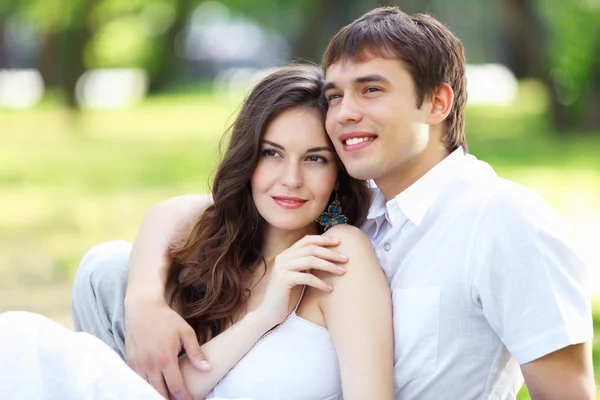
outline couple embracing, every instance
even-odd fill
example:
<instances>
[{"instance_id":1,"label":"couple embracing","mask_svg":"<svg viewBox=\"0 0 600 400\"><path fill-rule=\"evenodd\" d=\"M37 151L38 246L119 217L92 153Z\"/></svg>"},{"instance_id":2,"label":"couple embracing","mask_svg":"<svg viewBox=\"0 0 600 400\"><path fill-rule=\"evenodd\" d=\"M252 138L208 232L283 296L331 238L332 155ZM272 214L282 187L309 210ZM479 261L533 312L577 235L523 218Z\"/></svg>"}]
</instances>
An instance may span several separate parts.
<instances>
[{"instance_id":1,"label":"couple embracing","mask_svg":"<svg viewBox=\"0 0 600 400\"><path fill-rule=\"evenodd\" d=\"M148 211L133 246L121 241L102 244L89 251L79 267L72 292L75 329L95 335L92 353L116 353L130 366L117 380L167 398L335 399L514 399L524 380L533 399L594 399L595 393L591 356L592 321L586 270L570 244L558 215L539 197L527 189L497 176L489 165L468 154L464 131L466 97L465 57L462 44L446 27L428 15L408 15L395 8L380 8L367 13L335 34L324 55L322 69L310 66L287 66L261 80L250 92L231 130L229 144L215 175L211 195L188 195L167 200ZM15 315L24 324L27 316Z\"/></svg>"}]
</instances>

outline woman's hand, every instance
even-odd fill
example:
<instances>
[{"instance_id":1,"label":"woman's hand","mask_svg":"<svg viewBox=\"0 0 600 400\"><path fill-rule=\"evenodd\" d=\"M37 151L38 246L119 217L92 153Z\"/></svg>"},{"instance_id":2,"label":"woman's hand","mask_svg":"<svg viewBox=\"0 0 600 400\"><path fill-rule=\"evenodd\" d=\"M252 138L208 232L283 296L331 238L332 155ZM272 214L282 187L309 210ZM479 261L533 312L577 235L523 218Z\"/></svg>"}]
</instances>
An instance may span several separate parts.
<instances>
[{"instance_id":1,"label":"woman's hand","mask_svg":"<svg viewBox=\"0 0 600 400\"><path fill-rule=\"evenodd\" d=\"M309 270L318 270L338 275L345 274L345 268L340 265L348 261L347 257L329 247L339 246L340 240L329 236L313 235L307 235L292 246L278 255L274 261L268 286L263 301L255 311L267 325L268 330L283 321L289 315L289 308L290 294L293 287L300 285L307 285L325 292L330 292L334 289L322 280L313 275Z\"/></svg>"}]
</instances>

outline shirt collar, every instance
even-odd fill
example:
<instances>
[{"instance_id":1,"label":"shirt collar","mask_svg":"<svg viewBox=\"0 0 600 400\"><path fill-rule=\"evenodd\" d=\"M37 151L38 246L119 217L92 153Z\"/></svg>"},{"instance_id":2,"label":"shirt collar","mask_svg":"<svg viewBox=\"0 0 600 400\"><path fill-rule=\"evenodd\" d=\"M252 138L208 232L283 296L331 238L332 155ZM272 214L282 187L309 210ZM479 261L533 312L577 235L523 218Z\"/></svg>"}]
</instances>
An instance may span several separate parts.
<instances>
[{"instance_id":1,"label":"shirt collar","mask_svg":"<svg viewBox=\"0 0 600 400\"><path fill-rule=\"evenodd\" d=\"M459 168L457 168L465 156L464 150L460 147L450 154L409 187L394 198L386 202L383 194L372 181L368 182L374 191L372 199L372 204L367 218L376 220L384 214L392 225L402 219L406 218L411 221L414 225L419 226L423 218L435 201L442 188L450 176L454 174Z\"/></svg>"}]
</instances>

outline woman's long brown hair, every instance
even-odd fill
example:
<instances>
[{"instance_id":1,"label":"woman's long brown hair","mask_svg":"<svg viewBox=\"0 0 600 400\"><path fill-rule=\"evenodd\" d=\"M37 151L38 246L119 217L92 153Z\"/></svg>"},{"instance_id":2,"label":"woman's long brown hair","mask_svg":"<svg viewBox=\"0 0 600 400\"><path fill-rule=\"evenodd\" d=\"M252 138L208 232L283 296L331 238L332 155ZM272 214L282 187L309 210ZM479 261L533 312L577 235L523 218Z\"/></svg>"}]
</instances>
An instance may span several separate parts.
<instances>
[{"instance_id":1,"label":"woman's long brown hair","mask_svg":"<svg viewBox=\"0 0 600 400\"><path fill-rule=\"evenodd\" d=\"M249 299L249 290L244 287L244 278L254 271L263 259L261 252L265 222L256 209L251 193L251 178L259 160L263 136L270 122L285 110L298 107L316 110L323 120L326 112L326 105L321 92L323 78L321 70L314 66L297 66L285 67L273 73L257 84L246 99L240 112L230 130L231 136L227 149L214 177L212 192L214 204L207 208L183 241L172 246L170 251L171 265L168 280L173 285L172 304L178 307L182 316L195 330L201 344L222 332L240 311L240 306ZM360 226L364 223L370 202L370 194L365 182L351 178L337 158L339 167L338 180L338 194L344 213L353 225Z\"/></svg>"}]
</instances>

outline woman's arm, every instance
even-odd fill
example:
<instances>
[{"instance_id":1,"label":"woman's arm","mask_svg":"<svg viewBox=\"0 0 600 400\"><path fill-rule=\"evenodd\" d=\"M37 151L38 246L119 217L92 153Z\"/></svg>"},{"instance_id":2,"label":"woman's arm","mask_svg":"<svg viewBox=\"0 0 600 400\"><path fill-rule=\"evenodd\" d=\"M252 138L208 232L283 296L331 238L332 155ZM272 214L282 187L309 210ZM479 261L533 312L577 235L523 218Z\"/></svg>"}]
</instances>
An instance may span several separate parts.
<instances>
[{"instance_id":1,"label":"woman's arm","mask_svg":"<svg viewBox=\"0 0 600 400\"><path fill-rule=\"evenodd\" d=\"M239 321L217 336L201 346L201 350L211 362L211 369L207 372L199 372L192 364L187 356L181 356L180 361L180 367L186 387L193 399L203 400L217 384L244 356L256 343L264 333L270 329L269 325L265 323L265 319L258 316L257 312L249 312Z\"/></svg>"},{"instance_id":2,"label":"woman's arm","mask_svg":"<svg viewBox=\"0 0 600 400\"><path fill-rule=\"evenodd\" d=\"M237 323L199 348L211 361L212 367L209 372L200 372L194 369L187 357L182 357L180 363L186 386L194 399L203 399L223 377L246 354L265 332L283 321L289 313L291 291L295 286L306 285L328 294L332 290L326 283L305 271L310 270L323 273L339 275L343 273L335 266L346 262L345 258L340 256L339 251L330 249L338 245L339 241L329 236L309 235L301 239L292 246L278 255L275 259L267 288L260 306L246 315Z\"/></svg>"},{"instance_id":3,"label":"woman's arm","mask_svg":"<svg viewBox=\"0 0 600 400\"><path fill-rule=\"evenodd\" d=\"M362 231L349 225L337 225L324 234L339 238L341 243L336 250L348 256L349 260L346 265L346 273L342 276L315 274L330 283L335 289L327 295L318 295L318 301L334 343L339 362L344 399L348 400L363 399L394 399L393 368L393 345L392 310L390 288L374 254L370 241Z\"/></svg>"}]
</instances>

